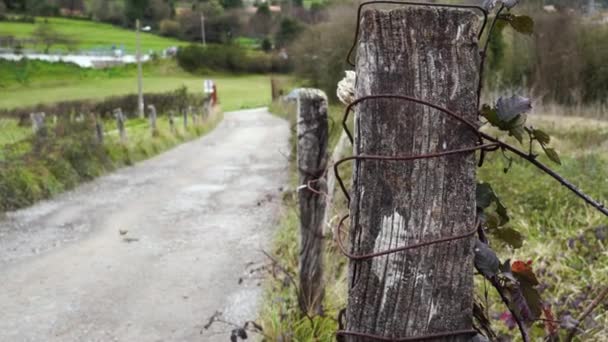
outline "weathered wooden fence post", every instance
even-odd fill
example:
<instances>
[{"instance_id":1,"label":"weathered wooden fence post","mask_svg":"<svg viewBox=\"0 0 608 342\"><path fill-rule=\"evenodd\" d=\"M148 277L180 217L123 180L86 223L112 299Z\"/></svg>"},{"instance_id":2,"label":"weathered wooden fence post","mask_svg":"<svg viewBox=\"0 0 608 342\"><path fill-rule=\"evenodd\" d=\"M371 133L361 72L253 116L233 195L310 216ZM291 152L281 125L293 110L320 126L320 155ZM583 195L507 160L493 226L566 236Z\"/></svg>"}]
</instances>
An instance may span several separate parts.
<instances>
[{"instance_id":1,"label":"weathered wooden fence post","mask_svg":"<svg viewBox=\"0 0 608 342\"><path fill-rule=\"evenodd\" d=\"M190 114L192 118L193 127L197 125L197 116L196 112L193 107L194 106L188 106L188 111Z\"/></svg>"},{"instance_id":2,"label":"weathered wooden fence post","mask_svg":"<svg viewBox=\"0 0 608 342\"><path fill-rule=\"evenodd\" d=\"M114 115L116 119L117 125L118 131L119 129L120 141L123 143L127 142L126 141L125 120L123 113L121 108L118 108L114 110Z\"/></svg>"},{"instance_id":3,"label":"weathered wooden fence post","mask_svg":"<svg viewBox=\"0 0 608 342\"><path fill-rule=\"evenodd\" d=\"M148 104L149 114L149 121L152 133L153 134L155 134L157 131L157 127L156 123L157 119L157 114L156 109L154 105L150 104L149 106Z\"/></svg>"},{"instance_id":4,"label":"weathered wooden fence post","mask_svg":"<svg viewBox=\"0 0 608 342\"><path fill-rule=\"evenodd\" d=\"M169 121L171 133L174 134L176 133L175 124L175 120L174 118L175 114L173 110L170 110L169 113Z\"/></svg>"},{"instance_id":5,"label":"weathered wooden fence post","mask_svg":"<svg viewBox=\"0 0 608 342\"><path fill-rule=\"evenodd\" d=\"M363 12L360 24L356 66L357 81L355 94L357 98L373 95L392 94L415 97L449 109L475 123L477 119L476 91L479 74L479 58L477 36L480 20L474 12L461 9L429 7L411 7L389 10L370 10ZM349 297L346 315L346 331L396 338L419 338L430 334L459 332L433 341L468 341L473 337L466 332L472 325L473 289L473 256L474 236L359 260L352 259L349 266ZM475 153L461 154L412 161L360 160L355 163L353 171L353 189L351 206L350 251L357 256L465 234L475 229ZM411 156L476 146L476 135L463 124L439 111L410 101L384 98L364 100L356 106L354 152L358 155ZM368 341L373 339L345 334L348 341Z\"/></svg>"},{"instance_id":6,"label":"weathered wooden fence post","mask_svg":"<svg viewBox=\"0 0 608 342\"><path fill-rule=\"evenodd\" d=\"M183 119L184 132L187 132L188 120L188 113L187 108L183 107L181 108Z\"/></svg>"},{"instance_id":7,"label":"weathered wooden fence post","mask_svg":"<svg viewBox=\"0 0 608 342\"><path fill-rule=\"evenodd\" d=\"M303 311L309 313L320 313L324 293L323 278L323 222L326 203L325 204L326 182L324 172L327 166L328 128L327 117L327 97L322 91L315 89L300 89L298 103L297 130L298 137L297 152L297 163L299 171L299 182L301 186L299 193L300 223L301 240L299 269L300 273L300 306ZM312 187L314 191L307 188Z\"/></svg>"},{"instance_id":8,"label":"weathered wooden fence post","mask_svg":"<svg viewBox=\"0 0 608 342\"><path fill-rule=\"evenodd\" d=\"M97 113L94 113L93 116L95 124L95 128L97 141L100 145L104 143L104 133L103 122L100 117Z\"/></svg>"}]
</instances>

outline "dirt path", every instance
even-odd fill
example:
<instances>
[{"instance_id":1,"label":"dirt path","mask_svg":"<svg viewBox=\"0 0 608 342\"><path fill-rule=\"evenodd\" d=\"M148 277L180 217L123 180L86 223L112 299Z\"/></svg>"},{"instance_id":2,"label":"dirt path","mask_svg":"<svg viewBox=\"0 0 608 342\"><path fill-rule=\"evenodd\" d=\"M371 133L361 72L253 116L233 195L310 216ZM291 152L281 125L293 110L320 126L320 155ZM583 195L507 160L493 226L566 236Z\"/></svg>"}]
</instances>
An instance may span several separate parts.
<instances>
[{"instance_id":1,"label":"dirt path","mask_svg":"<svg viewBox=\"0 0 608 342\"><path fill-rule=\"evenodd\" d=\"M202 327L216 310L223 311L226 318L236 322L255 318L257 301L261 290L255 273L249 274L264 260L260 250L268 246L280 201L280 189L287 181L288 124L260 109L226 114L224 122L208 136L180 146L162 155L84 185L51 201L44 202L27 209L7 214L0 222L0 341L229 341L229 327L219 325L201 334ZM128 231L124 236L119 230Z\"/></svg>"}]
</instances>

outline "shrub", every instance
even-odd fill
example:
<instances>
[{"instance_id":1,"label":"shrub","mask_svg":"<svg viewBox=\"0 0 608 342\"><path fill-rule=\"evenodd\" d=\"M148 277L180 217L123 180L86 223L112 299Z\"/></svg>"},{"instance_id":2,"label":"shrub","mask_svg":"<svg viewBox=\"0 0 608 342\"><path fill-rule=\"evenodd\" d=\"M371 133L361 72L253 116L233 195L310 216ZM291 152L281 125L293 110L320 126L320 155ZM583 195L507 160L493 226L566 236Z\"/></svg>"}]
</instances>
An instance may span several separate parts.
<instances>
[{"instance_id":1,"label":"shrub","mask_svg":"<svg viewBox=\"0 0 608 342\"><path fill-rule=\"evenodd\" d=\"M307 81L309 86L319 88L326 92L330 99L336 100L336 85L344 76L344 70L354 69L344 61L351 45L356 24L356 9L351 6L336 6L328 14L330 18L328 22L312 26L300 35L298 39L290 46L289 50L296 73L299 77Z\"/></svg>"},{"instance_id":2,"label":"shrub","mask_svg":"<svg viewBox=\"0 0 608 342\"><path fill-rule=\"evenodd\" d=\"M174 20L166 19L160 22L160 34L165 36L178 37L180 33L180 23Z\"/></svg>"},{"instance_id":3,"label":"shrub","mask_svg":"<svg viewBox=\"0 0 608 342\"><path fill-rule=\"evenodd\" d=\"M211 70L220 71L258 73L279 72L288 72L290 69L289 61L277 54L273 54L263 53L259 51L255 52L250 51L235 45L220 45L210 44L206 48L196 45L192 45L179 49L177 56L178 64L187 71L194 72Z\"/></svg>"},{"instance_id":4,"label":"shrub","mask_svg":"<svg viewBox=\"0 0 608 342\"><path fill-rule=\"evenodd\" d=\"M53 104L43 104L32 106L0 111L0 116L18 118L23 126L29 124L29 115L33 112L44 112L48 115L53 115L66 116L72 113L97 113L106 118L111 116L112 111L117 108L121 108L127 117L133 117L137 115L137 94L118 96L109 97L101 101L79 100L58 102ZM171 110L183 109L188 105L198 106L202 105L204 98L202 94L198 95L188 93L186 88L181 88L174 91L162 93L148 93L143 95L146 103L154 104L159 114L162 113L167 113Z\"/></svg>"}]
</instances>

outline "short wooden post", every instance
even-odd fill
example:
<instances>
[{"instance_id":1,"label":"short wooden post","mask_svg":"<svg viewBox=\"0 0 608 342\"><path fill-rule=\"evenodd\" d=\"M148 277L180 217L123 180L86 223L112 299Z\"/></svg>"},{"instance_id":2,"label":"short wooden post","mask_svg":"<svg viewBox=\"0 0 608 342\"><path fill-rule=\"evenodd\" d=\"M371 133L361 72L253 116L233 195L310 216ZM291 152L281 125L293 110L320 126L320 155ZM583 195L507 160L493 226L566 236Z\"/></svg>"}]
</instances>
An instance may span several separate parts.
<instances>
[{"instance_id":1,"label":"short wooden post","mask_svg":"<svg viewBox=\"0 0 608 342\"><path fill-rule=\"evenodd\" d=\"M184 131L186 132L187 131L188 121L188 112L186 108L181 108L182 112L183 120Z\"/></svg>"},{"instance_id":2,"label":"short wooden post","mask_svg":"<svg viewBox=\"0 0 608 342\"><path fill-rule=\"evenodd\" d=\"M116 119L117 125L118 131L119 129L120 141L125 144L127 138L126 134L125 125L125 118L121 108L118 108L114 110L114 115Z\"/></svg>"},{"instance_id":3,"label":"short wooden post","mask_svg":"<svg viewBox=\"0 0 608 342\"><path fill-rule=\"evenodd\" d=\"M408 7L389 11L369 10L362 14L356 63L357 81L355 93L357 98L370 95L395 94L415 97L450 109L472 122L477 121L476 90L479 74L479 60L477 34L480 19L473 11L452 8ZM346 315L346 330L395 338L419 338L425 335L471 329L473 301L473 249L475 236L469 237L363 260L351 260L349 267L349 296ZM350 252L356 255L381 252L394 248L465 234L475 228L475 153L467 153L406 162L361 160L354 163L352 200L351 205ZM411 156L476 146L476 135L463 124L434 109L408 101L393 99L374 99L365 101L356 106L354 152L359 155ZM471 341L471 334L458 335L433 339L437 341ZM347 341L369 341L364 338L348 335Z\"/></svg>"},{"instance_id":4,"label":"short wooden post","mask_svg":"<svg viewBox=\"0 0 608 342\"><path fill-rule=\"evenodd\" d=\"M169 118L170 130L172 134L175 134L176 132L175 124L175 120L174 118L175 114L173 110L170 110L169 113Z\"/></svg>"},{"instance_id":5,"label":"short wooden post","mask_svg":"<svg viewBox=\"0 0 608 342\"><path fill-rule=\"evenodd\" d=\"M279 88L278 81L273 77L272 76L270 80L271 84L271 99L274 101L278 99L279 97Z\"/></svg>"},{"instance_id":6,"label":"short wooden post","mask_svg":"<svg viewBox=\"0 0 608 342\"><path fill-rule=\"evenodd\" d=\"M157 118L157 114L156 109L154 105L150 104L149 106L148 104L149 114L149 121L152 133L153 134L155 134L157 131L157 123L156 125Z\"/></svg>"},{"instance_id":7,"label":"short wooden post","mask_svg":"<svg viewBox=\"0 0 608 342\"><path fill-rule=\"evenodd\" d=\"M188 111L190 114L192 118L192 122L195 127L197 125L197 121L196 112L193 108L193 106L188 106Z\"/></svg>"},{"instance_id":8,"label":"short wooden post","mask_svg":"<svg viewBox=\"0 0 608 342\"><path fill-rule=\"evenodd\" d=\"M301 239L299 268L300 272L300 307L303 312L320 314L324 294L323 273L323 222L326 203L326 187L325 170L327 166L328 127L327 118L327 97L323 92L317 89L303 89L299 92L297 124L298 143L297 148L297 161L300 187L299 191L300 227Z\"/></svg>"},{"instance_id":9,"label":"short wooden post","mask_svg":"<svg viewBox=\"0 0 608 342\"><path fill-rule=\"evenodd\" d=\"M104 133L103 122L99 115L97 113L93 114L95 125L96 137L99 144L103 144L104 142Z\"/></svg>"}]
</instances>

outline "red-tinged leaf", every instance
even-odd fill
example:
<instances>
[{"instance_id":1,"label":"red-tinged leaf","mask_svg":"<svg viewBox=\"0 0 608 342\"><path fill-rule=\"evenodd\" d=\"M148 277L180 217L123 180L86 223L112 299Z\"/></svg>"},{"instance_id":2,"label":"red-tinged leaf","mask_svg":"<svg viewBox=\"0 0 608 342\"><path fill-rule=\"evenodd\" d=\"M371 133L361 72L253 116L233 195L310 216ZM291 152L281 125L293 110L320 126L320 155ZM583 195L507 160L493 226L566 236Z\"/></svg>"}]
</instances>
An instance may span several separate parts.
<instances>
[{"instance_id":1,"label":"red-tinged leaf","mask_svg":"<svg viewBox=\"0 0 608 342\"><path fill-rule=\"evenodd\" d=\"M532 269L531 265L532 261L531 260L526 263L522 261L514 261L511 266L511 270L518 280L522 281L522 280L527 282L534 286L538 285L539 283Z\"/></svg>"},{"instance_id":2,"label":"red-tinged leaf","mask_svg":"<svg viewBox=\"0 0 608 342\"><path fill-rule=\"evenodd\" d=\"M550 336L556 336L558 333L559 325L558 327L558 322L556 322L550 305L544 305L542 311L543 309L543 314L545 319L544 324L545 330L547 335Z\"/></svg>"}]
</instances>

